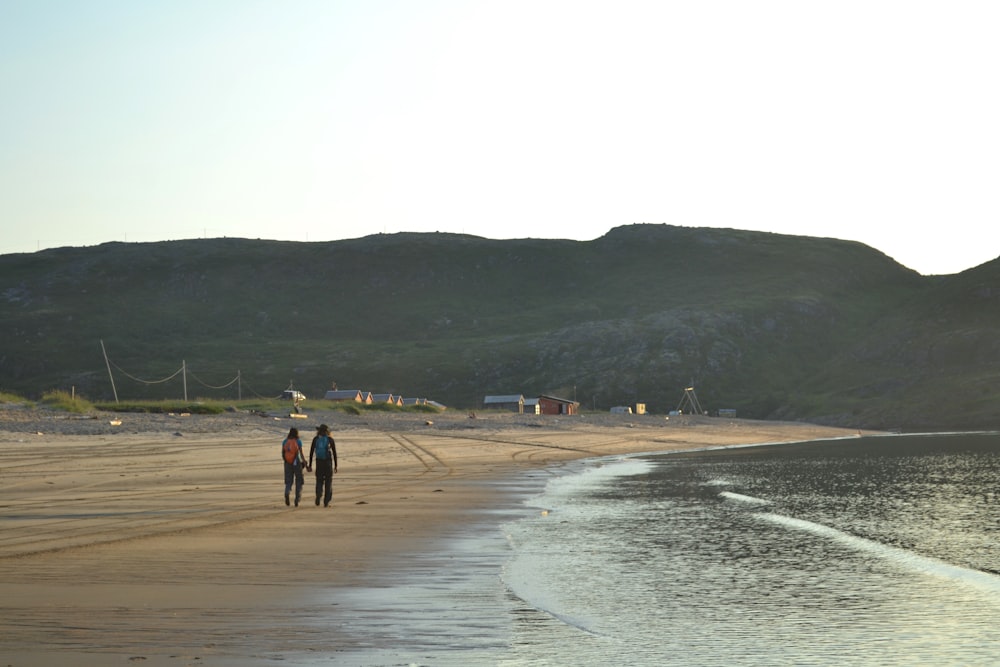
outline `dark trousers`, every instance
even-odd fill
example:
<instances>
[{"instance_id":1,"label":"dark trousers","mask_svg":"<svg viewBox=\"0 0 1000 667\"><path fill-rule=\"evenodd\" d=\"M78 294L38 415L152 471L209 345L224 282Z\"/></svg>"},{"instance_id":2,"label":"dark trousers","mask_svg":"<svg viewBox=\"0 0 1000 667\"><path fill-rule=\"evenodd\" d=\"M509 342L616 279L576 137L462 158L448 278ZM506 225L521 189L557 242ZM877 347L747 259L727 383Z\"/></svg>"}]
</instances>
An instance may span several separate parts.
<instances>
[{"instance_id":1,"label":"dark trousers","mask_svg":"<svg viewBox=\"0 0 1000 667\"><path fill-rule=\"evenodd\" d=\"M329 505L332 498L333 463L331 459L317 459L315 463L316 479L316 499L319 500L322 494L324 505Z\"/></svg>"},{"instance_id":2,"label":"dark trousers","mask_svg":"<svg viewBox=\"0 0 1000 667\"><path fill-rule=\"evenodd\" d=\"M297 502L301 496L301 492L304 484L304 477L301 466L284 462L285 488L285 496L289 496L293 482L295 483L295 498Z\"/></svg>"}]
</instances>

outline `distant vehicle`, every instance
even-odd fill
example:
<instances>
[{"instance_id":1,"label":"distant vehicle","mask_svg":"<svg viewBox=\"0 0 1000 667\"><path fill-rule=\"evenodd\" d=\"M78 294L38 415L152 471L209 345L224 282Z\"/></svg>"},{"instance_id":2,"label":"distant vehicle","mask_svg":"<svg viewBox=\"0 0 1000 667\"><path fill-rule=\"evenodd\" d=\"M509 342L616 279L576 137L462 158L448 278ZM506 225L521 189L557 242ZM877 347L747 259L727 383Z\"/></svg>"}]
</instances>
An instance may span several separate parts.
<instances>
[{"instance_id":1,"label":"distant vehicle","mask_svg":"<svg viewBox=\"0 0 1000 667\"><path fill-rule=\"evenodd\" d=\"M306 400L306 396L303 393L296 390L284 390L282 393L282 398L291 400L296 401L302 401Z\"/></svg>"}]
</instances>

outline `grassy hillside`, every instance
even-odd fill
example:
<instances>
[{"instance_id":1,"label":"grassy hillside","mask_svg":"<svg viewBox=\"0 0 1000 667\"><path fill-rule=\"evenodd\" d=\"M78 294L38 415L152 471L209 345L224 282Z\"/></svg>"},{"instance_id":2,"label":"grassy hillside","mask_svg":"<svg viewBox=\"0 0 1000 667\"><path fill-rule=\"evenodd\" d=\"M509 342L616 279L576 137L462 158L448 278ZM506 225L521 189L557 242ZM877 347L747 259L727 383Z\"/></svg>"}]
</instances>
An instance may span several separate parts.
<instances>
[{"instance_id":1,"label":"grassy hillside","mask_svg":"<svg viewBox=\"0 0 1000 667\"><path fill-rule=\"evenodd\" d=\"M92 400L108 400L113 392L99 341L106 343L119 396L130 399L181 396L183 376L156 384L186 364L190 397L275 396L291 382L312 398L331 385L430 397L457 408L477 408L485 393L555 394L579 400L589 410L640 401L661 413L677 406L684 388L693 382L706 409L729 407L748 417L806 419L861 426L917 428L930 424L984 426L996 418L990 378L996 367L998 267L991 264L950 278L922 277L860 243L729 230L639 225L619 228L594 241L494 240L451 234L397 234L326 243L300 243L223 239L69 248L0 257L0 312L5 330L0 349L0 389L30 395L72 386Z\"/></svg>"}]
</instances>

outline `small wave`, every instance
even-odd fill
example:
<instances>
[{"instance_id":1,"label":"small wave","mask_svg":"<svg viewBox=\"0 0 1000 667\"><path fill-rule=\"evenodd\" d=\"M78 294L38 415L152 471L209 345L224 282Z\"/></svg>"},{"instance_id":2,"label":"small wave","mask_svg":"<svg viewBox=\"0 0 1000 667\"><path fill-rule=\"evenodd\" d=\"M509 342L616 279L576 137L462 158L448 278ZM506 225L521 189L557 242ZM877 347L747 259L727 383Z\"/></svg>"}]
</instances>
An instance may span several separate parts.
<instances>
[{"instance_id":1,"label":"small wave","mask_svg":"<svg viewBox=\"0 0 1000 667\"><path fill-rule=\"evenodd\" d=\"M582 492L598 488L613 481L617 478L632 475L638 475L647 473L655 467L653 463L645 460L620 457L612 459L595 459L586 463L584 468L573 470L568 474L551 479L546 486L545 495L559 495L564 494L575 495Z\"/></svg>"},{"instance_id":2,"label":"small wave","mask_svg":"<svg viewBox=\"0 0 1000 667\"><path fill-rule=\"evenodd\" d=\"M1000 577L983 571L958 566L933 558L850 534L829 526L773 513L757 513L757 517L782 526L811 533L829 538L847 546L876 555L921 573L948 579L961 583L1000 593Z\"/></svg>"},{"instance_id":3,"label":"small wave","mask_svg":"<svg viewBox=\"0 0 1000 667\"><path fill-rule=\"evenodd\" d=\"M594 624L587 620L554 610L552 606L542 601L536 596L530 596L519 590L517 586L508 581L502 576L501 578L511 594L528 606L555 619L568 626L594 636L603 637L608 636L592 628Z\"/></svg>"},{"instance_id":4,"label":"small wave","mask_svg":"<svg viewBox=\"0 0 1000 667\"><path fill-rule=\"evenodd\" d=\"M748 504L757 505L767 505L772 503L770 501L763 499L744 495L727 491L719 492L719 496L726 499Z\"/></svg>"},{"instance_id":5,"label":"small wave","mask_svg":"<svg viewBox=\"0 0 1000 667\"><path fill-rule=\"evenodd\" d=\"M571 627L591 635L605 637L605 635L589 627L587 623L579 619L563 614L555 613L550 610L540 609L554 618Z\"/></svg>"}]
</instances>

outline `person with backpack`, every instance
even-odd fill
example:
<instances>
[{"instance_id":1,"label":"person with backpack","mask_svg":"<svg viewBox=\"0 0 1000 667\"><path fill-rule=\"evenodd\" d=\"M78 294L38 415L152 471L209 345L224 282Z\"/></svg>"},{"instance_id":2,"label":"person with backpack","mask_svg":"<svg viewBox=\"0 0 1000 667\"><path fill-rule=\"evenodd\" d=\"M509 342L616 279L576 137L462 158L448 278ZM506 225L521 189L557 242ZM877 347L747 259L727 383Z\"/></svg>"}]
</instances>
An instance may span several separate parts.
<instances>
[{"instance_id":1,"label":"person with backpack","mask_svg":"<svg viewBox=\"0 0 1000 667\"><path fill-rule=\"evenodd\" d=\"M332 475L337 472L337 452L335 442L326 423L319 425L317 429L317 434L313 439L311 445L308 464L311 469L315 453L316 469L316 491L315 504L319 506L322 493L325 507L329 507L332 497Z\"/></svg>"},{"instance_id":2,"label":"person with backpack","mask_svg":"<svg viewBox=\"0 0 1000 667\"><path fill-rule=\"evenodd\" d=\"M284 464L284 471L285 485L284 498L286 506L290 504L290 494L293 482L295 483L295 497L294 501L296 508L299 504L304 483L303 469L306 465L301 442L297 428L291 428L287 436L282 443L282 457Z\"/></svg>"}]
</instances>

